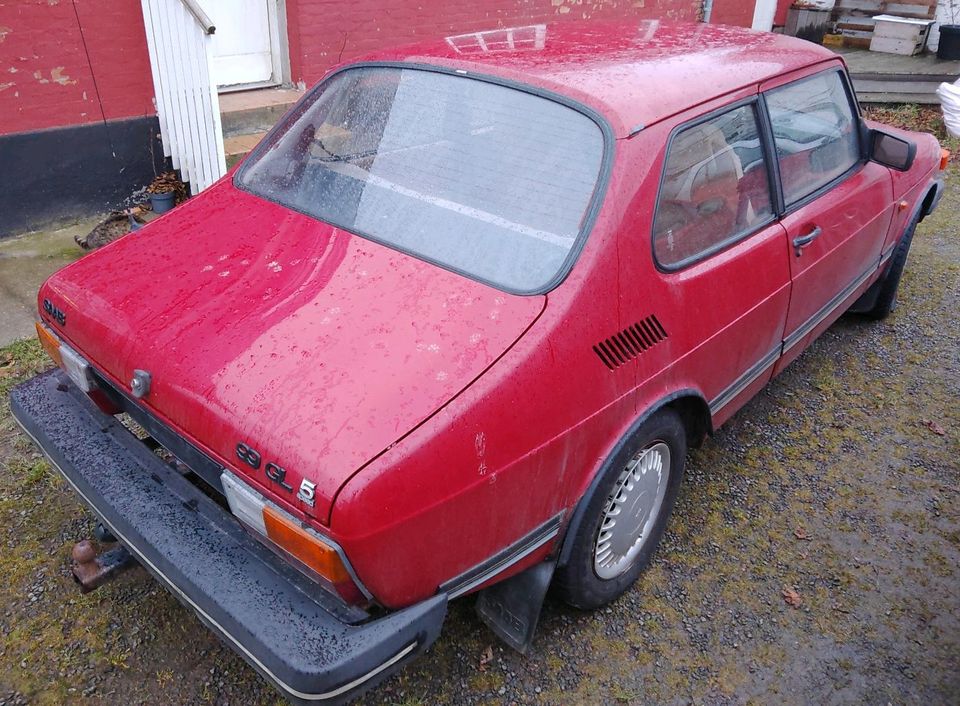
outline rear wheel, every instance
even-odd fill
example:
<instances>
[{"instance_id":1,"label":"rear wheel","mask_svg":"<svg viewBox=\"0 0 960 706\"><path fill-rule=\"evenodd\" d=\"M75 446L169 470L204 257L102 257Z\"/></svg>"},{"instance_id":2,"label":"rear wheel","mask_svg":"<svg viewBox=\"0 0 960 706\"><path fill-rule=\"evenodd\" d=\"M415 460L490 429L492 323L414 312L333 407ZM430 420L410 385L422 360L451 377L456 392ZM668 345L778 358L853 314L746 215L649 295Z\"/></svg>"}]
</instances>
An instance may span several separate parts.
<instances>
[{"instance_id":1,"label":"rear wheel","mask_svg":"<svg viewBox=\"0 0 960 706\"><path fill-rule=\"evenodd\" d=\"M625 444L612 455L601 472L601 478L592 495L582 501L587 503L584 518L569 541L573 542L569 560L557 570L556 585L562 598L573 606L586 609L599 607L615 599L630 587L650 561L663 535L683 473L686 451L686 436L681 417L671 410L661 410L639 427Z\"/></svg>"}]
</instances>

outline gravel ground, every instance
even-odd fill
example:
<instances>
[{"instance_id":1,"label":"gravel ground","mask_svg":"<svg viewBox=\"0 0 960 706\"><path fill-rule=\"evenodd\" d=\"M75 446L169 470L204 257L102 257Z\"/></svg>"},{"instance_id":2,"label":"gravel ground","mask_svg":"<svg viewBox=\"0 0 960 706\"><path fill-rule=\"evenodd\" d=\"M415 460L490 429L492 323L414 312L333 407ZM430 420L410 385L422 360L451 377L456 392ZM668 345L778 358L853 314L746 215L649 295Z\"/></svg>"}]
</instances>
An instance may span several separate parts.
<instances>
[{"instance_id":1,"label":"gravel ground","mask_svg":"<svg viewBox=\"0 0 960 706\"><path fill-rule=\"evenodd\" d=\"M362 700L372 704L528 704L957 703L960 687L960 378L960 193L957 169L939 212L919 227L895 315L881 323L845 317L691 458L672 522L653 564L630 592L605 610L585 614L548 600L533 651L526 658L500 647L474 616L471 597L454 603L441 638L427 654ZM91 533L91 518L13 426L5 400L10 386L46 365L35 343L22 342L0 350L0 572L0 704L109 703L274 704L277 694L139 568L88 596L79 594L66 569L71 544Z\"/></svg>"}]
</instances>

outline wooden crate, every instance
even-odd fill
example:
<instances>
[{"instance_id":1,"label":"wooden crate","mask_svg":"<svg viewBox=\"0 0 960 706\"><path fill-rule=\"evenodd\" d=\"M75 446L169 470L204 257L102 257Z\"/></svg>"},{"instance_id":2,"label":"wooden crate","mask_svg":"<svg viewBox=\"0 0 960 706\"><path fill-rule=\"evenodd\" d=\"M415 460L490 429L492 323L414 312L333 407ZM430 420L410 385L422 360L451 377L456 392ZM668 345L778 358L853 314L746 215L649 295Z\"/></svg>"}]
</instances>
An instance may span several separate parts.
<instances>
[{"instance_id":1,"label":"wooden crate","mask_svg":"<svg viewBox=\"0 0 960 706\"><path fill-rule=\"evenodd\" d=\"M933 20L923 19L914 19L885 14L874 17L874 29L870 44L870 51L907 55L913 55L921 52L925 46Z\"/></svg>"}]
</instances>

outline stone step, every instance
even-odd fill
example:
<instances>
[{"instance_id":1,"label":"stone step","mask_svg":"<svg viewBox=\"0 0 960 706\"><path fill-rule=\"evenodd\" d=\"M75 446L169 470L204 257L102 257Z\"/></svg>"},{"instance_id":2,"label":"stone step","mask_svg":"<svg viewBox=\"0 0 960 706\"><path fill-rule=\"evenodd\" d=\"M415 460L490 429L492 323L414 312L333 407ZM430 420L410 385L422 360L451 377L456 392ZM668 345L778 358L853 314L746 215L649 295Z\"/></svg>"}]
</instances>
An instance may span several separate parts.
<instances>
[{"instance_id":1,"label":"stone step","mask_svg":"<svg viewBox=\"0 0 960 706\"><path fill-rule=\"evenodd\" d=\"M219 96L222 127L225 138L264 132L270 129L289 108L303 95L304 91L290 88L269 88L255 90L226 93Z\"/></svg>"},{"instance_id":2,"label":"stone step","mask_svg":"<svg viewBox=\"0 0 960 706\"><path fill-rule=\"evenodd\" d=\"M871 92L867 93L858 91L857 96L861 104L882 103L906 104L911 103L926 105L938 105L939 101L936 95L927 93L905 93L883 92Z\"/></svg>"},{"instance_id":3,"label":"stone step","mask_svg":"<svg viewBox=\"0 0 960 706\"><path fill-rule=\"evenodd\" d=\"M245 157L260 141L265 135L267 131L261 131L247 134L235 135L224 138L224 147L227 169L231 168Z\"/></svg>"},{"instance_id":4,"label":"stone step","mask_svg":"<svg viewBox=\"0 0 960 706\"><path fill-rule=\"evenodd\" d=\"M876 103L881 102L935 104L940 103L935 92L941 83L930 80L919 80L915 77L908 78L900 76L885 79L873 78L866 79L853 77L853 85L859 99L863 103Z\"/></svg>"}]
</instances>

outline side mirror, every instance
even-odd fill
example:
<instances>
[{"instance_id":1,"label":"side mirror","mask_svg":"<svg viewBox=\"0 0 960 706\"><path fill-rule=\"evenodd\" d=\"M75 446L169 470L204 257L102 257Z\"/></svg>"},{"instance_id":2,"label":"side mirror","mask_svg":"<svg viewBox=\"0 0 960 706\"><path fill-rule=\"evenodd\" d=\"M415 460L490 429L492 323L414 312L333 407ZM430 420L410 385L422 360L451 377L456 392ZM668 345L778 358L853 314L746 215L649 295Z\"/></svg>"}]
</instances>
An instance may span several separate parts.
<instances>
[{"instance_id":1,"label":"side mirror","mask_svg":"<svg viewBox=\"0 0 960 706\"><path fill-rule=\"evenodd\" d=\"M869 158L873 161L899 171L908 171L912 165L916 154L916 144L910 141L881 130L874 129L869 132Z\"/></svg>"}]
</instances>

